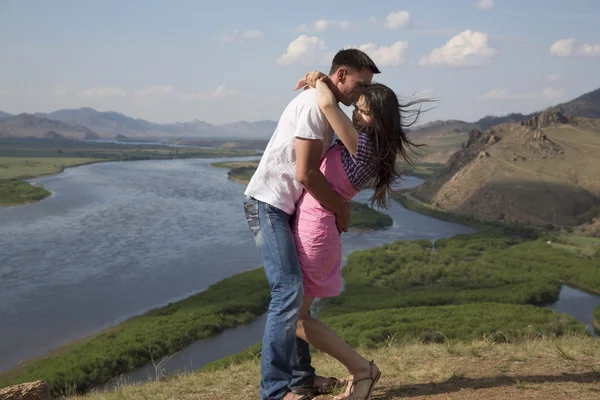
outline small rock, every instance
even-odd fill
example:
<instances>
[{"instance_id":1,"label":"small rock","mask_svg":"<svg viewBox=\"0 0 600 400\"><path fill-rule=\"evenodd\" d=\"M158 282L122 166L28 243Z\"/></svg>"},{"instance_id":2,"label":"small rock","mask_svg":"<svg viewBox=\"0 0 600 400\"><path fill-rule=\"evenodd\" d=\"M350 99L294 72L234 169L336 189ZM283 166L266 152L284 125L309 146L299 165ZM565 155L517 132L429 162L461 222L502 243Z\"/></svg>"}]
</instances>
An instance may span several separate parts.
<instances>
[{"instance_id":1,"label":"small rock","mask_svg":"<svg viewBox=\"0 0 600 400\"><path fill-rule=\"evenodd\" d=\"M51 400L49 388L46 382L39 380L38 381L25 383L9 387L4 389L0 389L0 400Z\"/></svg>"}]
</instances>

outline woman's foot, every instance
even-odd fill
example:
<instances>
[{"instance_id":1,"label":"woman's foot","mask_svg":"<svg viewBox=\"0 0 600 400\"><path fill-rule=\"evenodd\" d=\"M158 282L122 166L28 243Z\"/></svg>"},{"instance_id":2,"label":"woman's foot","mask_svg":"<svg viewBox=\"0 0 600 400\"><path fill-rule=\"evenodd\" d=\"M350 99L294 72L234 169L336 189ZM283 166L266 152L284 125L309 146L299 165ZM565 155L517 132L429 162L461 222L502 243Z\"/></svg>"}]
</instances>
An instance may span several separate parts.
<instances>
[{"instance_id":1,"label":"woman's foot","mask_svg":"<svg viewBox=\"0 0 600 400\"><path fill-rule=\"evenodd\" d=\"M371 361L366 369L360 370L353 374L352 378L347 387L346 392L333 398L335 400L370 400L374 387L381 375L381 373L377 366Z\"/></svg>"}]
</instances>

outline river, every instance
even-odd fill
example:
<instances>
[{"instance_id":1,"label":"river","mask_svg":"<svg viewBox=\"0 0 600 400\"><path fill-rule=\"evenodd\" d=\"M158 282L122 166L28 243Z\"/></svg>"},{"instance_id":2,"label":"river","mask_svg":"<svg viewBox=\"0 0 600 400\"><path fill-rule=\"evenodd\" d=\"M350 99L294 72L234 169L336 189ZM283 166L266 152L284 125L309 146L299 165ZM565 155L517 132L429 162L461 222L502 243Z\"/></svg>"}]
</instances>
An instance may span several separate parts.
<instances>
[{"instance_id":1,"label":"river","mask_svg":"<svg viewBox=\"0 0 600 400\"><path fill-rule=\"evenodd\" d=\"M209 164L227 159L181 160L100 163L69 169L62 174L33 180L52 191L52 196L36 204L0 209L0 370L5 370L22 360L41 355L64 343L93 334L130 317L198 292L226 277L260 266L259 256L244 218L242 206L243 186L228 180L226 170L212 168ZM394 202L386 212L395 220L391 229L370 233L353 232L343 235L344 254L396 240L415 239L435 239L474 232L473 228L442 221L415 213ZM260 330L260 320L251 326L239 327L209 340L210 348L219 349L214 356L190 362L194 367L238 350L244 344L226 338L236 332L245 337L252 337L243 329ZM407 187L419 185L420 179L407 177L403 184ZM369 194L362 192L357 200L366 201ZM235 349L230 349L220 342L235 343Z\"/></svg>"}]
</instances>

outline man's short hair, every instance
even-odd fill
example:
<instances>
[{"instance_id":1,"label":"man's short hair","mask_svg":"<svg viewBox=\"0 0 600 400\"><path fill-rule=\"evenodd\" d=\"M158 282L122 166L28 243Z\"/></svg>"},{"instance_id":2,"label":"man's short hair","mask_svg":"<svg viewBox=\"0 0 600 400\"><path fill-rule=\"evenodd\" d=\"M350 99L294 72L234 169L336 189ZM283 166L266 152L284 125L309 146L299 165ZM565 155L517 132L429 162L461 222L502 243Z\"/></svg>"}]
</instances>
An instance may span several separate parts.
<instances>
[{"instance_id":1,"label":"man's short hair","mask_svg":"<svg viewBox=\"0 0 600 400\"><path fill-rule=\"evenodd\" d=\"M368 68L374 74L380 73L380 71L371 58L364 52L358 49L351 48L341 50L334 56L330 70L330 75L336 72L339 68L344 67L357 71L361 71Z\"/></svg>"}]
</instances>

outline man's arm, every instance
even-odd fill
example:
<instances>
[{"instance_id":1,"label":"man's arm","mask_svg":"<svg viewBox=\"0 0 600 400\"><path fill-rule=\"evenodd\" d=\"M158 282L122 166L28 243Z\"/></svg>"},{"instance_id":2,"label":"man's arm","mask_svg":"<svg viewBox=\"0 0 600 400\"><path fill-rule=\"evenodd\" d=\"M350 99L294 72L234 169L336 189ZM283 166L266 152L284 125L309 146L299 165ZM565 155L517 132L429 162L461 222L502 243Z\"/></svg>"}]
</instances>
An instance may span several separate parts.
<instances>
[{"instance_id":1,"label":"man's arm","mask_svg":"<svg viewBox=\"0 0 600 400\"><path fill-rule=\"evenodd\" d=\"M298 180L304 187L306 191L310 194L326 208L331 211L336 215L336 223L339 231L347 232L350 215L349 205L334 191L320 170L320 163L323 145L322 141L318 139L307 139L296 137L295 151L296 153L296 176Z\"/></svg>"}]
</instances>

